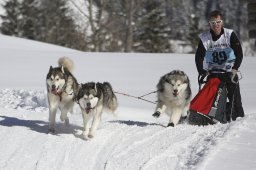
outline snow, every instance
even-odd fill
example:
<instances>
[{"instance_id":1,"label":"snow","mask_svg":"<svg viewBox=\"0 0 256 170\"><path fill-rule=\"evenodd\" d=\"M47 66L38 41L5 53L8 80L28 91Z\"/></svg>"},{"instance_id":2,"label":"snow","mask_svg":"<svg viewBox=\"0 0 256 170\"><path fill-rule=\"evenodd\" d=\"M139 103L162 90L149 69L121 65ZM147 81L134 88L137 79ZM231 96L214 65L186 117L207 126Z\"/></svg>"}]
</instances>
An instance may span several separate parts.
<instances>
[{"instance_id":1,"label":"snow","mask_svg":"<svg viewBox=\"0 0 256 170\"><path fill-rule=\"evenodd\" d=\"M139 96L156 90L156 85L161 76L175 69L180 69L186 72L190 78L193 96L197 93L197 74L194 62L194 54L180 54L106 53L87 53L52 45L23 39L0 35L0 66L1 70L0 83L0 169L17 170L29 170L34 169L45 170L49 169L54 170L69 170L78 169L99 170L104 169L113 170L134 169L153 170L158 169L165 170L186 170L197 169L202 170L206 169L211 170L219 169L224 170L238 170L242 169L251 170L256 169L256 124L255 93L256 81L254 77L256 61L256 57L245 57L241 69L243 77L240 83L244 109L246 114L244 118L240 118L236 121L226 124L219 124L203 127L194 126L186 124L180 124L173 128L166 128L168 117L162 114L158 120L151 116L155 108L154 104L133 98L117 94L119 105L117 118L104 112L101 123L94 138L90 140L82 140L79 135L82 131L82 116L77 105L74 113L69 115L70 121L70 126L66 128L57 115L57 135L47 134L48 126L48 110L46 96L45 78L50 65L57 66L58 57L67 56L74 60L75 67L74 74L80 83L91 81L110 81L115 91L132 95ZM151 94L145 98L154 102L157 95Z\"/></svg>"}]
</instances>

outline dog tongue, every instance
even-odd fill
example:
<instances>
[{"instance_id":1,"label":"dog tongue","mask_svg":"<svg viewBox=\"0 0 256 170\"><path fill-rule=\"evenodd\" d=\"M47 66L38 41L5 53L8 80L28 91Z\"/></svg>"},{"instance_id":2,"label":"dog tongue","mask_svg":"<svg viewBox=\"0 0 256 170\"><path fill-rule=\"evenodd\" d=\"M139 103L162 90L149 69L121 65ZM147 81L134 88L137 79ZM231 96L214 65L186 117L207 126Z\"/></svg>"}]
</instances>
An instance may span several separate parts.
<instances>
[{"instance_id":1,"label":"dog tongue","mask_svg":"<svg viewBox=\"0 0 256 170\"><path fill-rule=\"evenodd\" d=\"M90 112L91 108L85 108L86 113L88 114Z\"/></svg>"},{"instance_id":2,"label":"dog tongue","mask_svg":"<svg viewBox=\"0 0 256 170\"><path fill-rule=\"evenodd\" d=\"M52 93L56 95L58 95L59 94L57 90L52 90Z\"/></svg>"},{"instance_id":3,"label":"dog tongue","mask_svg":"<svg viewBox=\"0 0 256 170\"><path fill-rule=\"evenodd\" d=\"M176 97L177 97L178 93L173 92L175 93L172 94Z\"/></svg>"}]
</instances>

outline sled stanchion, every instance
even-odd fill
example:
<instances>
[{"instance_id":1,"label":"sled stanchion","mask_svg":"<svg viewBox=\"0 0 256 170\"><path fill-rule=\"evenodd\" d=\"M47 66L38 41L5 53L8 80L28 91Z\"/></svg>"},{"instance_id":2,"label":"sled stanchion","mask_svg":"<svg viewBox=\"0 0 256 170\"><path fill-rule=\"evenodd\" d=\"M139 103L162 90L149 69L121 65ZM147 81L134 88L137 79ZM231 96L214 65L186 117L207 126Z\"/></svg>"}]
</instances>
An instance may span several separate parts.
<instances>
[{"instance_id":1,"label":"sled stanchion","mask_svg":"<svg viewBox=\"0 0 256 170\"><path fill-rule=\"evenodd\" d=\"M141 98L148 95L154 93L154 92L149 93L145 95L139 96L139 97L131 95L125 93L117 92L115 91L114 93L122 95L133 98L139 99L153 104L155 104L157 103L143 98Z\"/></svg>"}]
</instances>

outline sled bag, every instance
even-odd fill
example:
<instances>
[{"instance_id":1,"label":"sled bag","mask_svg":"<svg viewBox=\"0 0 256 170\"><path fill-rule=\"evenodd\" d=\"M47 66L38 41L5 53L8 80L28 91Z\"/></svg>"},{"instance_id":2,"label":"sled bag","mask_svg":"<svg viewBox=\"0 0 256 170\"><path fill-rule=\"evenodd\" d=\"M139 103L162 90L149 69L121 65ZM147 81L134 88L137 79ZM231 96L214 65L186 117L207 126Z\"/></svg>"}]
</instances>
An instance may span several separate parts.
<instances>
[{"instance_id":1,"label":"sled bag","mask_svg":"<svg viewBox=\"0 0 256 170\"><path fill-rule=\"evenodd\" d=\"M212 78L208 80L204 86L193 99L190 104L190 108L189 111L190 111L188 120L190 124L197 125L203 125L214 124L218 122L225 123L227 122L226 117L226 113L227 93L224 81L223 83L219 78Z\"/></svg>"}]
</instances>

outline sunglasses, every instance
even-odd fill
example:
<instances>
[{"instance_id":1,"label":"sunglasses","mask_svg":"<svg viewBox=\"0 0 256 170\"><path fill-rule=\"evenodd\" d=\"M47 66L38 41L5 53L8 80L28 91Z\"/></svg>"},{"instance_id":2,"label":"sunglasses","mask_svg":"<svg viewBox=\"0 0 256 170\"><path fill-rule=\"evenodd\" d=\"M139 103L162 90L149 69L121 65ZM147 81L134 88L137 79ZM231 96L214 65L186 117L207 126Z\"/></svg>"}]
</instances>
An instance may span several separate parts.
<instances>
[{"instance_id":1,"label":"sunglasses","mask_svg":"<svg viewBox=\"0 0 256 170\"><path fill-rule=\"evenodd\" d=\"M215 20L211 21L209 21L210 25L213 25L211 26L215 25L219 25L224 21L222 20L213 21Z\"/></svg>"}]
</instances>

